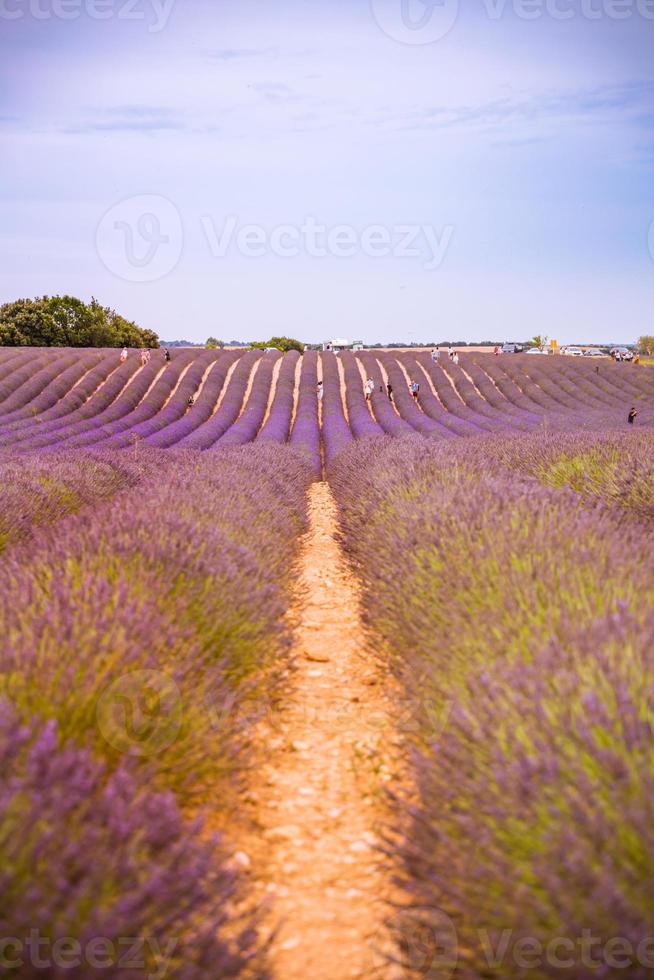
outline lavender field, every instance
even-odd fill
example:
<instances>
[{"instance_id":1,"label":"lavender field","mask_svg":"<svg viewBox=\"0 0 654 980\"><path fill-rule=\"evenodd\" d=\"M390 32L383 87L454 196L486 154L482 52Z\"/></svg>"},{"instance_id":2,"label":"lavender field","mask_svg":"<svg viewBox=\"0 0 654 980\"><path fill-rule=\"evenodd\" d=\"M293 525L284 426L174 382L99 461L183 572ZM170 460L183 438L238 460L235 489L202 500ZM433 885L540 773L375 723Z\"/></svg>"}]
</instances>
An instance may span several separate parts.
<instances>
[{"instance_id":1,"label":"lavender field","mask_svg":"<svg viewBox=\"0 0 654 980\"><path fill-rule=\"evenodd\" d=\"M462 354L458 365L444 356L435 364L428 353L296 354L179 349L167 363L158 350L144 367L136 351L122 364L115 350L0 349L0 452L22 453L58 449L178 448L208 450L258 441L299 447L317 468L322 449L328 461L351 440L386 434L400 436L417 432L431 439L479 436L500 432L565 431L623 429L630 407L637 407L639 427L654 424L654 381L649 367L557 357L539 358L517 355L497 358L485 353ZM319 425L315 387L320 377L324 385L323 418ZM375 386L367 405L362 385L369 377ZM412 381L420 385L416 399L408 389ZM389 382L393 390L393 402L386 397Z\"/></svg>"},{"instance_id":2,"label":"lavender field","mask_svg":"<svg viewBox=\"0 0 654 980\"><path fill-rule=\"evenodd\" d=\"M142 365L136 351L122 364L116 350L0 350L0 761L0 962L19 977L341 977L441 978L650 977L654 968L654 661L654 368L568 358L463 354L458 364L423 353L296 354L180 349ZM306 711L306 694L320 684L317 705L340 683L345 699L312 743L322 721ZM328 948L339 969L313 968L313 955Z\"/></svg>"}]
</instances>

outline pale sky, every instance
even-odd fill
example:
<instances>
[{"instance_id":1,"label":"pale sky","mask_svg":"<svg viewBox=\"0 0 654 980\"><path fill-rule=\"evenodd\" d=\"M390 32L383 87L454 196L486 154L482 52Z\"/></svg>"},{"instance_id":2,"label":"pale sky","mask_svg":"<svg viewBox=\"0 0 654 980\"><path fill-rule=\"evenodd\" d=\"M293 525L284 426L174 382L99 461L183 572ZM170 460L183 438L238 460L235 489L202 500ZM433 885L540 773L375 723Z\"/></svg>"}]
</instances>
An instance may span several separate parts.
<instances>
[{"instance_id":1,"label":"pale sky","mask_svg":"<svg viewBox=\"0 0 654 980\"><path fill-rule=\"evenodd\" d=\"M0 0L0 301L51 292L94 297L168 339L264 339L280 331L309 342L336 336L375 341L521 339L542 332L563 342L631 341L654 328L654 0L460 0L280 0Z\"/></svg>"}]
</instances>

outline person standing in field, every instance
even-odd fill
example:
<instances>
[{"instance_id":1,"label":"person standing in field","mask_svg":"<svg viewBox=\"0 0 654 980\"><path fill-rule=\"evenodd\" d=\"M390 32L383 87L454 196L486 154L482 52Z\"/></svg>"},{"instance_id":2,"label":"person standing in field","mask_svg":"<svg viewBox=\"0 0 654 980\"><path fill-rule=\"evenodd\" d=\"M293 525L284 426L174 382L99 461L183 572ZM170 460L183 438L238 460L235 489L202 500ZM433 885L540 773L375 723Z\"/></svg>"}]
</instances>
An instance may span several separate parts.
<instances>
[{"instance_id":1,"label":"person standing in field","mask_svg":"<svg viewBox=\"0 0 654 980\"><path fill-rule=\"evenodd\" d=\"M431 358L434 363L438 362L439 358L439 351L437 350L432 350L431 353Z\"/></svg>"},{"instance_id":2,"label":"person standing in field","mask_svg":"<svg viewBox=\"0 0 654 980\"><path fill-rule=\"evenodd\" d=\"M365 401L370 401L372 394L374 390L374 383L372 379L368 378L364 385L365 397Z\"/></svg>"},{"instance_id":3,"label":"person standing in field","mask_svg":"<svg viewBox=\"0 0 654 980\"><path fill-rule=\"evenodd\" d=\"M127 360L128 354L127 348L125 347L121 350L120 359L121 363L123 363Z\"/></svg>"},{"instance_id":4,"label":"person standing in field","mask_svg":"<svg viewBox=\"0 0 654 980\"><path fill-rule=\"evenodd\" d=\"M164 358L166 362L170 362L171 358L170 351L166 348L164 348L163 353Z\"/></svg>"},{"instance_id":5,"label":"person standing in field","mask_svg":"<svg viewBox=\"0 0 654 980\"><path fill-rule=\"evenodd\" d=\"M389 380L386 385L387 393L389 401L392 402L393 400L393 388Z\"/></svg>"},{"instance_id":6,"label":"person standing in field","mask_svg":"<svg viewBox=\"0 0 654 980\"><path fill-rule=\"evenodd\" d=\"M454 351L452 358L453 362L454 363L458 365L459 361L459 356L458 352Z\"/></svg>"},{"instance_id":7,"label":"person standing in field","mask_svg":"<svg viewBox=\"0 0 654 980\"><path fill-rule=\"evenodd\" d=\"M140 350L140 355L141 365L142 367L146 365L147 363L148 358L147 357L147 353L145 349Z\"/></svg>"},{"instance_id":8,"label":"person standing in field","mask_svg":"<svg viewBox=\"0 0 654 980\"><path fill-rule=\"evenodd\" d=\"M452 361L454 353L452 346L450 345L448 349L448 356Z\"/></svg>"},{"instance_id":9,"label":"person standing in field","mask_svg":"<svg viewBox=\"0 0 654 980\"><path fill-rule=\"evenodd\" d=\"M637 410L632 406L629 412L627 420L629 424L633 425L636 418L638 414Z\"/></svg>"},{"instance_id":10,"label":"person standing in field","mask_svg":"<svg viewBox=\"0 0 654 980\"><path fill-rule=\"evenodd\" d=\"M317 386L317 398L318 402L321 402L323 398L323 383L322 381L318 381Z\"/></svg>"},{"instance_id":11,"label":"person standing in field","mask_svg":"<svg viewBox=\"0 0 654 980\"><path fill-rule=\"evenodd\" d=\"M417 400L419 392L419 385L417 382L413 381L410 386L411 393L415 402Z\"/></svg>"},{"instance_id":12,"label":"person standing in field","mask_svg":"<svg viewBox=\"0 0 654 980\"><path fill-rule=\"evenodd\" d=\"M495 356L499 356L500 350L499 346L495 346L493 352Z\"/></svg>"}]
</instances>

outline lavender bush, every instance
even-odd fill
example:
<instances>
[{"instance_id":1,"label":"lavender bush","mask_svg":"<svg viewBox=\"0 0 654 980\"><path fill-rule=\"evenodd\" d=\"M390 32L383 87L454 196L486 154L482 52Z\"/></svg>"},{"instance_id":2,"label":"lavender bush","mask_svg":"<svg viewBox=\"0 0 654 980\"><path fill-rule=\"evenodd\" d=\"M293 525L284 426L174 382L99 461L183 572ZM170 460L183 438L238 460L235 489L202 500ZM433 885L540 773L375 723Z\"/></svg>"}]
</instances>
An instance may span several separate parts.
<instances>
[{"instance_id":1,"label":"lavender bush","mask_svg":"<svg viewBox=\"0 0 654 980\"><path fill-rule=\"evenodd\" d=\"M180 413L176 420L171 420L154 433L145 438L147 445L165 448L178 444L211 418L225 383L229 370L238 358L238 354L234 352L221 352L216 358L193 405L189 407L187 398L184 414Z\"/></svg>"},{"instance_id":2,"label":"lavender bush","mask_svg":"<svg viewBox=\"0 0 654 980\"><path fill-rule=\"evenodd\" d=\"M257 440L283 443L288 440L293 414L296 372L300 362L300 354L292 349L284 354L277 378L275 390L268 417L257 436Z\"/></svg>"},{"instance_id":3,"label":"lavender bush","mask_svg":"<svg viewBox=\"0 0 654 980\"><path fill-rule=\"evenodd\" d=\"M306 352L303 356L301 365L296 412L292 424L290 440L290 445L302 453L309 462L315 475L319 476L322 468L320 430L319 424L317 390L318 374L318 355L314 352Z\"/></svg>"},{"instance_id":4,"label":"lavender bush","mask_svg":"<svg viewBox=\"0 0 654 980\"><path fill-rule=\"evenodd\" d=\"M58 372L40 394L30 398L26 405L21 408L10 410L10 399L5 402L2 418L2 429L14 429L39 414L45 420L51 415L53 407L58 406L74 388L82 382L90 372L95 373L93 368L97 368L100 356L97 352L94 354L88 353L73 361L68 367ZM102 370L99 375L98 384L104 375ZM107 359L105 355L103 367L107 366Z\"/></svg>"},{"instance_id":5,"label":"lavender bush","mask_svg":"<svg viewBox=\"0 0 654 980\"><path fill-rule=\"evenodd\" d=\"M148 398L143 406L139 408L139 415L128 416L129 427L126 432L113 436L104 444L108 447L121 447L131 444L135 440L147 439L182 418L187 411L190 398L194 398L205 374L216 359L212 351L205 351L196 356L182 371L177 377L170 377L174 372L165 372L162 378L166 383L162 393L164 401L156 400L155 389L153 389L152 398Z\"/></svg>"},{"instance_id":6,"label":"lavender bush","mask_svg":"<svg viewBox=\"0 0 654 980\"><path fill-rule=\"evenodd\" d=\"M57 447L65 443L72 445L83 444L85 439L90 436L91 440L112 434L111 426L135 408L148 392L161 368L153 362L143 368L138 368L133 358L115 372L97 394L69 419L60 420L42 433L36 423L31 438L21 440L20 449L30 450L48 447Z\"/></svg>"},{"instance_id":7,"label":"lavender bush","mask_svg":"<svg viewBox=\"0 0 654 980\"><path fill-rule=\"evenodd\" d=\"M241 355L224 393L220 406L210 418L182 440L178 445L196 449L207 449L211 447L223 436L239 417L243 404L249 380L253 369L262 356L260 350L254 350Z\"/></svg>"},{"instance_id":8,"label":"lavender bush","mask_svg":"<svg viewBox=\"0 0 654 980\"><path fill-rule=\"evenodd\" d=\"M527 440L509 436L488 445L488 454L496 465L532 476L549 487L568 487L582 494L614 504L642 519L654 519L654 433L650 430L628 432L539 434Z\"/></svg>"},{"instance_id":9,"label":"lavender bush","mask_svg":"<svg viewBox=\"0 0 654 980\"><path fill-rule=\"evenodd\" d=\"M135 459L131 454L116 455L99 452L80 452L60 451L47 456L36 454L11 456L7 454L0 456L0 482L3 488L0 498L0 549L29 537L37 526L52 523L91 504L96 505L119 491L133 487L142 479L155 473L159 463L154 457L141 455Z\"/></svg>"},{"instance_id":10,"label":"lavender bush","mask_svg":"<svg viewBox=\"0 0 654 980\"><path fill-rule=\"evenodd\" d=\"M464 359L465 365L477 363L480 369L489 379L493 385L508 402L526 414L541 420L545 411L542 403L527 396L515 382L506 374L501 365L502 358L486 355L477 357L470 355Z\"/></svg>"},{"instance_id":11,"label":"lavender bush","mask_svg":"<svg viewBox=\"0 0 654 980\"><path fill-rule=\"evenodd\" d=\"M527 663L499 663L495 669L472 667L463 690L450 701L445 733L431 741L417 764L422 803L402 848L408 874L408 888L416 900L446 910L457 927L461 977L557 977L564 971L573 977L650 977L652 968L651 883L654 860L652 760L654 733L649 707L653 667L648 638L654 625L622 609L581 627L569 620L559 637L543 645ZM594 939L584 952L584 936Z\"/></svg>"},{"instance_id":12,"label":"lavender bush","mask_svg":"<svg viewBox=\"0 0 654 980\"><path fill-rule=\"evenodd\" d=\"M353 439L352 431L345 415L337 356L330 352L321 355L322 374L324 391L323 402L322 431L324 443L325 460L329 464Z\"/></svg>"},{"instance_id":13,"label":"lavender bush","mask_svg":"<svg viewBox=\"0 0 654 980\"><path fill-rule=\"evenodd\" d=\"M357 355L363 366L366 378L370 378L374 383L374 389L371 399L371 405L375 418L385 433L396 436L402 436L416 432L405 420L401 418L395 410L387 395L386 384L376 357L371 352L363 352Z\"/></svg>"},{"instance_id":14,"label":"lavender bush","mask_svg":"<svg viewBox=\"0 0 654 980\"><path fill-rule=\"evenodd\" d=\"M410 355L406 355L400 358L411 378L415 378L421 386L418 402L423 411L433 419L460 435L477 435L496 428L497 424L486 418L483 409L480 413L478 404L474 409L457 394L441 366L432 363L431 358L421 360ZM432 384L436 395L431 390Z\"/></svg>"},{"instance_id":15,"label":"lavender bush","mask_svg":"<svg viewBox=\"0 0 654 980\"><path fill-rule=\"evenodd\" d=\"M305 491L311 475L301 456L286 448L263 445L199 455L171 450L139 485L98 509L86 508L78 515L59 522L53 530L37 529L27 545L8 551L0 576L0 616L5 642L0 654L1 688L24 718L56 719L63 738L91 748L114 765L133 750L151 772L155 786L175 789L180 798L193 798L234 770L234 749L250 719L246 710L256 709L257 692L265 694L290 640L284 616L295 547L305 521ZM169 695L170 707L164 719L161 744L142 743L139 724L124 713ZM119 715L99 724L98 712L107 697L118 704Z\"/></svg>"},{"instance_id":16,"label":"lavender bush","mask_svg":"<svg viewBox=\"0 0 654 980\"><path fill-rule=\"evenodd\" d=\"M69 352L65 353L59 352L50 356L41 351L37 351L21 363L18 369L10 372L7 377L0 382L0 412L10 411L27 403L30 399L35 397L53 380L75 360Z\"/></svg>"},{"instance_id":17,"label":"lavender bush","mask_svg":"<svg viewBox=\"0 0 654 980\"><path fill-rule=\"evenodd\" d=\"M539 415L522 407L510 400L508 396L501 391L499 386L493 381L491 375L483 368L483 364L490 360L487 354L485 360L478 363L471 354L462 357L462 368L469 376L485 402L497 411L500 416L507 418L507 423L518 429L530 429L536 426L540 421Z\"/></svg>"},{"instance_id":18,"label":"lavender bush","mask_svg":"<svg viewBox=\"0 0 654 980\"><path fill-rule=\"evenodd\" d=\"M268 405L275 362L282 356L279 352L268 352L257 362L249 396L238 419L220 439L215 445L222 447L233 445L242 445L254 440L263 422Z\"/></svg>"},{"instance_id":19,"label":"lavender bush","mask_svg":"<svg viewBox=\"0 0 654 980\"><path fill-rule=\"evenodd\" d=\"M239 888L219 839L205 834L200 822L184 823L172 794L151 792L125 763L110 773L87 751L63 742L53 721L40 726L21 723L6 704L0 702L0 887L3 898L0 908L3 972L23 978L74 976L86 980L100 975L113 978L178 977L190 980L206 978L209 963L212 975L224 977L264 977L263 965L257 955L254 920L230 923L230 911Z\"/></svg>"},{"instance_id":20,"label":"lavender bush","mask_svg":"<svg viewBox=\"0 0 654 980\"><path fill-rule=\"evenodd\" d=\"M414 430L426 436L436 438L450 438L454 436L452 430L442 423L434 420L419 409L412 396L409 389L409 383L414 380L419 381L424 379L405 374L396 358L389 354L384 354L380 358L389 380L393 388L393 396L394 402L401 417L411 425Z\"/></svg>"},{"instance_id":21,"label":"lavender bush","mask_svg":"<svg viewBox=\"0 0 654 980\"><path fill-rule=\"evenodd\" d=\"M278 445L258 445L206 453L177 450L65 452L23 455L0 460L14 493L3 500L5 522L14 545L5 555L0 573L0 618L4 639L0 654L0 925L4 955L21 961L19 976L74 976L157 977L245 976L252 980L266 975L253 917L236 913L241 890L222 842L208 836L200 823L184 823L178 807L195 810L211 799L213 827L229 821L251 727L270 706L289 643L286 610L296 547L306 522L306 489L313 473L301 453ZM132 959L125 961L125 944L132 936Z\"/></svg>"},{"instance_id":22,"label":"lavender bush","mask_svg":"<svg viewBox=\"0 0 654 980\"><path fill-rule=\"evenodd\" d=\"M654 839L651 834L654 733L649 702L654 676L649 639L654 621L650 539L640 526L623 522L615 510L566 489L551 489L495 463L487 476L479 463L503 443L497 440L464 440L454 448L414 439L359 442L339 455L329 470L339 504L345 544L363 582L364 617L405 684L415 707L411 725L419 800L400 823L397 840L412 906L448 915L458 935L458 977L559 976L561 967L550 953L557 941L573 948L572 976L624 976L606 944L620 936L632 951L628 975L641 978L652 972L643 952L650 933ZM584 929L601 937L603 959L589 968L578 952ZM526 941L543 952L531 974L525 965Z\"/></svg>"},{"instance_id":23,"label":"lavender bush","mask_svg":"<svg viewBox=\"0 0 654 980\"><path fill-rule=\"evenodd\" d=\"M356 438L379 436L385 434L383 429L372 417L365 399L363 383L357 360L352 353L345 352L340 355L340 360L343 367L347 410L352 432Z\"/></svg>"},{"instance_id":24,"label":"lavender bush","mask_svg":"<svg viewBox=\"0 0 654 980\"><path fill-rule=\"evenodd\" d=\"M117 437L121 434L129 432L132 437L126 444L139 438L139 427L153 418L165 408L186 371L195 359L193 352L184 351L170 365L154 364L154 375L142 400L131 399L132 405L127 413L122 414L120 418L105 422L102 428L95 427L84 435L75 437L70 443L78 446L105 443L121 445L123 441ZM150 372L152 363L144 369L143 373ZM144 425L144 431L150 432ZM127 391L131 391L132 384Z\"/></svg>"}]
</instances>

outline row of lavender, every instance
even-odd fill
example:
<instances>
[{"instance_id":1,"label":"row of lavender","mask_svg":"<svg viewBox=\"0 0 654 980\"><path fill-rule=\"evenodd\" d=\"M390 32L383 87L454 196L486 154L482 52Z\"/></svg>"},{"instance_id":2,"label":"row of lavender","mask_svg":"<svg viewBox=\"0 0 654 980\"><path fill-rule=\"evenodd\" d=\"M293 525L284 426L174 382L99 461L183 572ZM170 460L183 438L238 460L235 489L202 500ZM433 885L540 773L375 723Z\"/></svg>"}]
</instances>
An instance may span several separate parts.
<instances>
[{"instance_id":1,"label":"row of lavender","mask_svg":"<svg viewBox=\"0 0 654 980\"><path fill-rule=\"evenodd\" d=\"M133 357L121 365L114 351L102 356L91 351L88 363L77 364L74 376L68 371L60 372L64 358L46 357L50 382L42 391L35 364L30 378L11 368L12 357L4 360L4 385L0 386L0 444L8 450L32 450L75 447L123 448L142 443L156 448L181 447L203 449L244 444L258 438L265 442L290 442L301 447L318 473L321 460L317 404L317 355L311 353L302 359L295 351L285 355L250 353L177 351L170 364L157 359L142 367ZM12 378L20 385L14 390Z\"/></svg>"},{"instance_id":2,"label":"row of lavender","mask_svg":"<svg viewBox=\"0 0 654 980\"><path fill-rule=\"evenodd\" d=\"M71 451L61 451L55 454L6 454L0 457L0 551L31 536L36 528L42 525L51 524L90 505L95 506L117 493L134 487L142 480L155 474L158 464L153 454L118 454L105 451L82 453Z\"/></svg>"},{"instance_id":3,"label":"row of lavender","mask_svg":"<svg viewBox=\"0 0 654 980\"><path fill-rule=\"evenodd\" d=\"M407 975L473 978L557 977L561 975L646 978L654 967L652 931L654 719L652 714L654 602L651 555L652 527L639 499L592 491L585 476L580 491L543 485L525 472L556 469L562 459L598 458L595 436L521 437L434 444L417 438L352 443L330 467L330 479L340 505L343 541L363 583L363 609L372 633L405 685L410 710L401 713L413 745L418 799L400 820L396 841L410 902L394 919ZM633 458L651 451L651 437L644 433L628 447Z\"/></svg>"},{"instance_id":4,"label":"row of lavender","mask_svg":"<svg viewBox=\"0 0 654 980\"><path fill-rule=\"evenodd\" d=\"M429 354L364 352L360 354L322 355L325 406L323 428L326 461L331 461L352 439L385 434L403 436L417 432L431 439L450 439L454 436L475 436L539 429L578 431L582 430L627 429L627 415L631 406L637 406L639 426L654 425L654 375L646 369L633 368L623 373L618 365L603 364L598 369L563 358L540 359L525 357L496 359L491 355L463 355L458 365L444 356L435 363ZM372 382L370 397L364 398L364 379Z\"/></svg>"},{"instance_id":5,"label":"row of lavender","mask_svg":"<svg viewBox=\"0 0 654 980\"><path fill-rule=\"evenodd\" d=\"M289 644L285 614L296 543L306 524L306 489L313 473L301 455L286 447L260 445L204 454L175 450L167 454L165 471L158 452L141 450L137 462L122 452L113 466L108 455L78 453L76 462L49 453L47 463L55 494L72 481L83 488L74 507L48 512L26 541L20 527L9 539L0 573L0 626L4 640L0 654L0 929L4 966L21 962L19 976L81 977L170 976L189 978L212 976L265 975L251 919L234 918L240 883L224 838L215 835L234 817L238 774L247 761L249 731L270 696ZM185 816L211 802L211 826ZM33 490L45 471L30 459Z\"/></svg>"},{"instance_id":6,"label":"row of lavender","mask_svg":"<svg viewBox=\"0 0 654 980\"><path fill-rule=\"evenodd\" d=\"M318 466L317 406L319 367L324 381L323 426L325 456L329 460L352 439L387 433L398 436L418 432L430 438L448 438L546 426L556 429L595 429L624 425L630 404L638 406L640 425L654 422L654 384L649 369L601 363L599 367L562 358L496 357L489 355L462 355L459 365L444 357L435 364L427 353L319 355L274 354L180 350L168 364L159 353L143 367L133 353L123 365L115 352L39 352L32 355L8 351L0 364L0 445L25 450L66 446L126 447L138 441L161 448L176 446L203 449L240 444L259 438L269 441L303 441ZM369 403L364 400L363 383L368 377L374 384ZM304 393L296 416L296 387ZM411 382L420 386L415 399L408 388Z\"/></svg>"},{"instance_id":7,"label":"row of lavender","mask_svg":"<svg viewBox=\"0 0 654 980\"><path fill-rule=\"evenodd\" d=\"M471 454L479 450L480 462L501 472L511 471L531 476L547 486L557 488L566 487L587 497L600 500L639 520L646 522L654 519L654 430L645 429L639 432L610 431L602 433L540 433L526 440L514 435L506 435L470 450Z\"/></svg>"},{"instance_id":8,"label":"row of lavender","mask_svg":"<svg viewBox=\"0 0 654 980\"><path fill-rule=\"evenodd\" d=\"M626 428L628 410L632 403L639 407L639 424L654 424L654 374L636 367L627 374L616 365L602 364L599 374L589 365L580 365L559 357L541 365L537 358L496 359L489 355L468 355L461 358L461 366L443 358L436 364L428 354L377 355L366 351L356 356L346 353L337 358L332 354L321 355L324 390L323 433L326 460L332 460L352 439L387 434L402 436L417 432L436 439L548 428L563 430ZM364 398L364 380L373 381L370 400ZM410 390L411 382L417 382L419 389L414 399Z\"/></svg>"},{"instance_id":9,"label":"row of lavender","mask_svg":"<svg viewBox=\"0 0 654 980\"><path fill-rule=\"evenodd\" d=\"M399 413L416 428L428 434L448 435L419 419L407 402L409 382L416 381L420 386L417 404L431 421L457 435L476 434L509 429L528 430L543 424L559 429L600 428L606 425L624 425L630 405L635 404L641 409L642 421L654 422L654 377L649 370L634 368L627 379L617 365L603 364L596 374L589 365L573 363L564 358L541 359L525 357L496 359L491 355L463 355L458 365L445 358L434 364L428 354L414 355L406 353L396 356L382 354L381 359L393 387Z\"/></svg>"}]
</instances>

